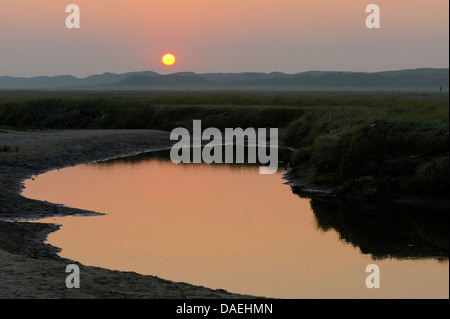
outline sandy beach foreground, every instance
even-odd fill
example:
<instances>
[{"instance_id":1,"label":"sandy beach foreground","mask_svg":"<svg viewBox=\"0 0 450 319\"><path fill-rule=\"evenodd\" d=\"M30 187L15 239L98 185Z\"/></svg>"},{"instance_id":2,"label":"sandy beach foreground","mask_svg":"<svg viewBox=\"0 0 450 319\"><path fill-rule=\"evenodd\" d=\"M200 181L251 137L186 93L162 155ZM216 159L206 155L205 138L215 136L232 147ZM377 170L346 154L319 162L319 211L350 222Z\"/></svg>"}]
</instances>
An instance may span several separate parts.
<instances>
[{"instance_id":1,"label":"sandy beach foreground","mask_svg":"<svg viewBox=\"0 0 450 319\"><path fill-rule=\"evenodd\" d=\"M79 130L57 131L15 131L0 129L0 146L5 146L0 156L0 298L172 298L246 298L250 296L232 294L220 289L214 290L185 283L172 282L153 276L145 276L130 272L122 272L82 265L74 261L61 258L57 255L58 249L44 243L48 234L58 229L58 225L37 223L31 221L45 217L79 214L97 214L102 212L89 212L74 208L64 207L25 198L20 195L23 180L34 175L53 169L146 151L170 147L172 143L167 132L152 130ZM65 269L70 262L80 265L81 289L68 289L65 284L66 276Z\"/></svg>"}]
</instances>

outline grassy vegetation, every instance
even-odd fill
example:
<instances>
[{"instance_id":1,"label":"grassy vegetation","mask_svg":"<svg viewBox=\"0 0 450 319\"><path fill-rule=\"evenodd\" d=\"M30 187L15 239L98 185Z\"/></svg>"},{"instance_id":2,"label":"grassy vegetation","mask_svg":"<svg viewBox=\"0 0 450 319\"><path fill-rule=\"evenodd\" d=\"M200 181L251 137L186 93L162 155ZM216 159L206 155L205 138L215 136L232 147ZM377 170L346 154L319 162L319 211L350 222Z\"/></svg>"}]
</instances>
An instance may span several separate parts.
<instances>
[{"instance_id":1,"label":"grassy vegetation","mask_svg":"<svg viewBox=\"0 0 450 319\"><path fill-rule=\"evenodd\" d=\"M321 186L327 185L333 187L345 185L345 193L353 192L358 197L365 192L365 197L381 197L419 195L438 195L442 197L448 197L449 185L449 133L448 126L441 122L410 123L381 121L369 121L365 120L345 129L332 130L327 133L323 131L323 126L316 133L310 133L315 129L313 120L310 124L314 127L308 133L303 126L304 138L295 140L299 148L292 155L290 160L294 177L301 177L313 170L315 175L314 184ZM288 131L287 137L298 136L298 131L291 126Z\"/></svg>"},{"instance_id":2,"label":"grassy vegetation","mask_svg":"<svg viewBox=\"0 0 450 319\"><path fill-rule=\"evenodd\" d=\"M449 102L448 95L442 96L430 93L372 92L235 92L231 93L207 92L198 93L174 92L76 92L15 91L11 92L0 92L0 127L20 129L118 129L147 128L168 130L182 126L190 129L193 119L201 119L203 127L215 127L222 129L229 127L276 127L285 128L284 144L296 149L289 158L293 178L314 173L314 184L322 186L342 186L341 191L350 192L370 189L370 195L387 196L423 194L447 194L448 188Z\"/></svg>"},{"instance_id":3,"label":"grassy vegetation","mask_svg":"<svg viewBox=\"0 0 450 319\"><path fill-rule=\"evenodd\" d=\"M0 101L0 125L22 128L45 129L49 128L62 129L70 128L83 129L120 129L143 128L171 129L175 127L192 125L192 119L202 119L203 124L220 128L240 126L245 127L269 127L280 124L283 126L288 124L291 119L301 115L302 109L282 105L274 107L269 105L252 104L244 98L231 99L227 97L197 98L167 96L152 98L96 97L11 99Z\"/></svg>"},{"instance_id":4,"label":"grassy vegetation","mask_svg":"<svg viewBox=\"0 0 450 319\"><path fill-rule=\"evenodd\" d=\"M416 191L424 193L430 193L430 194L443 192L442 190L449 190L449 157L447 156L440 157L434 158L421 165L418 166L413 175L408 185L412 192Z\"/></svg>"},{"instance_id":5,"label":"grassy vegetation","mask_svg":"<svg viewBox=\"0 0 450 319\"><path fill-rule=\"evenodd\" d=\"M167 128L182 122L191 122L195 118L200 118L206 124L220 128L230 126L261 127L273 125L283 127L295 120L292 126L300 126L310 130L310 139L322 131L335 129L342 130L359 123L377 118L408 122L429 122L436 125L443 124L448 116L448 108L441 107L449 101L432 94L418 94L414 95L392 94L371 95L360 93L353 95L342 93L338 96L327 96L322 93L318 96L308 93L301 95L286 94L270 95L242 93L226 94L188 94L170 93L161 94L137 92L77 92L14 92L0 92L0 125L19 128ZM298 131L296 135L291 134L289 144L294 145L299 144L305 137L302 131ZM304 125L303 120L314 122L314 126Z\"/></svg>"}]
</instances>

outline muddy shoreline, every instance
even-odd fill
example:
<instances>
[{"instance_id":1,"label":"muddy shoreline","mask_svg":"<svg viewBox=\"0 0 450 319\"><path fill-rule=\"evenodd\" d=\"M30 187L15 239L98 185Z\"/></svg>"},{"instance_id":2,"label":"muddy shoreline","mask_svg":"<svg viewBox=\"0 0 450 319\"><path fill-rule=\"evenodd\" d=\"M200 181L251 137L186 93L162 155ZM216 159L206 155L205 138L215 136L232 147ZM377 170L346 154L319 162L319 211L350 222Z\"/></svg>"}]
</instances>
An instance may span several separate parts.
<instances>
[{"instance_id":1,"label":"muddy shoreline","mask_svg":"<svg viewBox=\"0 0 450 319\"><path fill-rule=\"evenodd\" d=\"M82 130L52 131L14 131L1 129L0 134L0 145L7 145L7 150L0 153L0 299L20 298L42 298L151 298L155 299L192 298L198 299L205 298L253 298L249 296L230 293L221 289L216 290L162 279L155 276L145 276L130 272L123 272L88 266L58 256L59 249L44 243L49 233L57 230L60 226L31 222L44 217L101 214L101 212L92 212L29 199L21 196L24 180L49 170L123 156L131 155L147 151L168 148L172 145L168 132L153 130ZM66 276L65 269L70 262L80 265L81 289L67 289L65 285Z\"/></svg>"}]
</instances>

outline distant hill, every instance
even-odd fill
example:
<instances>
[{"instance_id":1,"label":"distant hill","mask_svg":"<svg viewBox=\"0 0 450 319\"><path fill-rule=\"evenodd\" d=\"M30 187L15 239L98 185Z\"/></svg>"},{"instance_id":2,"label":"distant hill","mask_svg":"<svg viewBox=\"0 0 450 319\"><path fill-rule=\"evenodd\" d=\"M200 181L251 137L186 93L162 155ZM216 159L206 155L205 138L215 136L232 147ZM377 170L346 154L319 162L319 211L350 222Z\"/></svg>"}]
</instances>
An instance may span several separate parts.
<instances>
[{"instance_id":1,"label":"distant hill","mask_svg":"<svg viewBox=\"0 0 450 319\"><path fill-rule=\"evenodd\" d=\"M361 72L312 71L293 74L287 74L278 72L266 73L247 72L243 73L212 73L198 74L191 72L183 72L166 75L162 75L151 71L125 73L121 74L105 73L82 78L78 78L70 75L54 76L41 76L28 78L20 77L0 76L0 89L243 89L284 89L288 90L301 89L348 89L387 90L408 89L439 90L439 86L448 91L449 83L449 69L422 68L405 70L377 72L370 73Z\"/></svg>"}]
</instances>

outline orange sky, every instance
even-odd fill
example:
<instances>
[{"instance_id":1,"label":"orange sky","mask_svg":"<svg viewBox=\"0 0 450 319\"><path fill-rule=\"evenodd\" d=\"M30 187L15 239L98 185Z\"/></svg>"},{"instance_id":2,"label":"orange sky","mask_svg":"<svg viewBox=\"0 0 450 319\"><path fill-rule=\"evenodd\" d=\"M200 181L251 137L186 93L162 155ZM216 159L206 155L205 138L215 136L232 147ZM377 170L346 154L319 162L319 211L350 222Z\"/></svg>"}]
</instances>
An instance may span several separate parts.
<instances>
[{"instance_id":1,"label":"orange sky","mask_svg":"<svg viewBox=\"0 0 450 319\"><path fill-rule=\"evenodd\" d=\"M336 0L183 0L161 1L135 0L124 1L114 0L0 0L0 75L24 76L66 74L85 76L95 73L151 70L163 73L190 71L201 73L212 72L276 71L291 73L312 70L372 71L422 67L448 67L449 5L448 0L374 0L368 1ZM365 27L365 6L371 3L379 4L381 11L381 29L371 31ZM65 6L71 3L79 5L81 12L81 28L69 30L65 27ZM171 50L177 57L177 63L169 68L161 65L161 54Z\"/></svg>"}]
</instances>

